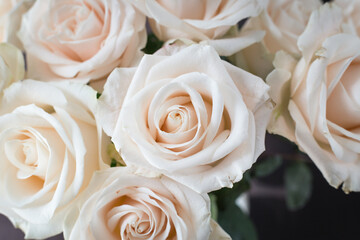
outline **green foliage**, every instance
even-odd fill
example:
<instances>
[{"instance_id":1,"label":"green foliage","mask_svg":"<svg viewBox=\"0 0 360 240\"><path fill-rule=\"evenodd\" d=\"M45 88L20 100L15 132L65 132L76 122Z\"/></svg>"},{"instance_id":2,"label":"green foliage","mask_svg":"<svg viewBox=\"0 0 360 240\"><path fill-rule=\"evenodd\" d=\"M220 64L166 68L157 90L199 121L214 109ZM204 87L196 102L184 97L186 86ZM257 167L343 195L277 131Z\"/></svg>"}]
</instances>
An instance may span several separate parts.
<instances>
[{"instance_id":1,"label":"green foliage","mask_svg":"<svg viewBox=\"0 0 360 240\"><path fill-rule=\"evenodd\" d=\"M267 176L271 174L280 167L283 161L282 162L282 157L278 155L274 155L276 156L269 157L265 159L254 164L253 169L253 173L254 177L263 177Z\"/></svg>"},{"instance_id":2,"label":"green foliage","mask_svg":"<svg viewBox=\"0 0 360 240\"><path fill-rule=\"evenodd\" d=\"M235 205L228 206L219 216L219 223L227 233L231 236L233 240L256 240L258 239L255 227L251 220L240 208Z\"/></svg>"},{"instance_id":3,"label":"green foliage","mask_svg":"<svg viewBox=\"0 0 360 240\"><path fill-rule=\"evenodd\" d=\"M233 240L257 240L257 235L256 230L252 222L248 216L236 205L235 200L243 193L250 189L250 175L248 171L244 175L242 180L234 185L233 188L224 188L212 193L216 196L218 211L218 222L225 231L231 236Z\"/></svg>"},{"instance_id":4,"label":"green foliage","mask_svg":"<svg viewBox=\"0 0 360 240\"><path fill-rule=\"evenodd\" d=\"M301 208L306 204L309 199L311 195L312 187L312 175L311 171L307 165L303 162L295 162L286 168L284 177L285 179L286 201L287 205L290 210L297 210Z\"/></svg>"},{"instance_id":5,"label":"green foliage","mask_svg":"<svg viewBox=\"0 0 360 240\"><path fill-rule=\"evenodd\" d=\"M111 160L110 167L126 166L124 164L120 162L113 158Z\"/></svg>"},{"instance_id":6,"label":"green foliage","mask_svg":"<svg viewBox=\"0 0 360 240\"><path fill-rule=\"evenodd\" d=\"M113 143L109 143L107 147L107 153L110 159L111 159L110 166L110 167L125 166L126 166L118 151L116 149L114 144Z\"/></svg>"},{"instance_id":7,"label":"green foliage","mask_svg":"<svg viewBox=\"0 0 360 240\"><path fill-rule=\"evenodd\" d=\"M152 54L156 52L157 50L161 48L164 42L159 40L153 33L148 34L147 43L144 49L141 50L146 54Z\"/></svg>"},{"instance_id":8,"label":"green foliage","mask_svg":"<svg viewBox=\"0 0 360 240\"><path fill-rule=\"evenodd\" d=\"M210 199L211 203L211 214L212 220L213 218L216 222L218 218L218 213L217 200L217 196L214 194L209 194Z\"/></svg>"}]
</instances>

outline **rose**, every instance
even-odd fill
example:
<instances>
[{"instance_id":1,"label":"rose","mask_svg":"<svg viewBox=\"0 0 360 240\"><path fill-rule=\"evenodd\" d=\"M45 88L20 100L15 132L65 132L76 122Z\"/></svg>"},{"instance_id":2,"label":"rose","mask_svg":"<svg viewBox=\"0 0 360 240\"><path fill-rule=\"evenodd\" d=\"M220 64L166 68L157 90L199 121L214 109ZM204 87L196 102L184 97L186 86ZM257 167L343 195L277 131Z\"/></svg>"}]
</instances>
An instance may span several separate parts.
<instances>
[{"instance_id":1,"label":"rose","mask_svg":"<svg viewBox=\"0 0 360 240\"><path fill-rule=\"evenodd\" d=\"M66 219L64 229L64 237L69 240L92 239L165 239L220 239L220 233L223 239L231 239L214 221L210 220L210 200L206 194L199 194L188 188L166 177L156 178L148 178L133 174L126 168L119 167L97 172L91 182L87 190L82 196L77 206Z\"/></svg>"},{"instance_id":2,"label":"rose","mask_svg":"<svg viewBox=\"0 0 360 240\"><path fill-rule=\"evenodd\" d=\"M275 53L281 49L290 53L300 55L300 50L298 49L297 42L298 38L302 33L304 31L309 19L311 13L322 5L321 0L280 0L274 1L266 0L266 6L259 16L251 18L249 20L244 27L244 29L248 29L265 30L266 32L262 42L269 53Z\"/></svg>"},{"instance_id":3,"label":"rose","mask_svg":"<svg viewBox=\"0 0 360 240\"><path fill-rule=\"evenodd\" d=\"M20 27L21 18L24 13L31 7L35 0L4 0L0 2L0 42L8 42L22 49L22 46L17 37L16 34Z\"/></svg>"},{"instance_id":4,"label":"rose","mask_svg":"<svg viewBox=\"0 0 360 240\"><path fill-rule=\"evenodd\" d=\"M259 16L250 18L246 23L242 31L257 30L263 30L267 32L261 42L253 45L236 54L235 59L235 64L265 79L268 74L273 70L272 63L274 55L277 51L282 50L295 55L298 57L301 55L300 50L297 45L298 38L305 29L310 16L311 12L320 7L322 3L320 0L280 0L274 1L264 0L265 7Z\"/></svg>"},{"instance_id":5,"label":"rose","mask_svg":"<svg viewBox=\"0 0 360 240\"><path fill-rule=\"evenodd\" d=\"M344 0L334 0L334 4L335 3L343 9L344 15L346 19L342 27L344 28L346 32L352 33L352 34L360 36L360 2L358 1Z\"/></svg>"},{"instance_id":6,"label":"rose","mask_svg":"<svg viewBox=\"0 0 360 240\"><path fill-rule=\"evenodd\" d=\"M360 143L360 108L359 89L360 39L356 36L340 32L343 21L341 11L336 5L327 4L312 14L305 32L300 37L298 41L304 55L298 62L286 53L279 52L276 57L274 63L276 69L268 76L267 81L271 87L271 95L277 104L269 130L282 135L297 143L304 152L308 154L331 185L338 188L341 184L344 191L360 191L360 180L359 176L360 168L360 156L358 147Z\"/></svg>"},{"instance_id":7,"label":"rose","mask_svg":"<svg viewBox=\"0 0 360 240\"><path fill-rule=\"evenodd\" d=\"M10 11L12 10L19 0L15 0L11 1L12 0L9 0L5 1L1 1L0 4L0 42L3 42L5 39L6 30L6 26L8 23L8 16Z\"/></svg>"},{"instance_id":8,"label":"rose","mask_svg":"<svg viewBox=\"0 0 360 240\"><path fill-rule=\"evenodd\" d=\"M0 43L0 98L4 90L7 87L12 83L24 78L25 71L24 60L23 56L21 51L15 47L9 44L5 43Z\"/></svg>"},{"instance_id":9,"label":"rose","mask_svg":"<svg viewBox=\"0 0 360 240\"><path fill-rule=\"evenodd\" d=\"M140 50L144 47L146 40L145 17L139 13L126 1L118 0L71 0L67 1L45 0L37 0L31 9L24 15L19 35L27 54L28 66L28 77L45 81L64 79L75 79L85 82L105 77L117 66L129 66L136 62L142 54Z\"/></svg>"},{"instance_id":10,"label":"rose","mask_svg":"<svg viewBox=\"0 0 360 240\"><path fill-rule=\"evenodd\" d=\"M127 165L149 169L168 176L200 192L207 192L224 187L231 187L233 183L240 180L244 171L250 168L258 156L264 149L264 137L266 124L271 110L268 104L268 86L260 79L222 60L210 46L195 44L169 56L152 55L144 57L137 68L129 69L116 69L109 77L100 100L100 110L98 114L102 125L106 133L111 136L114 143Z\"/></svg>"},{"instance_id":11,"label":"rose","mask_svg":"<svg viewBox=\"0 0 360 240\"><path fill-rule=\"evenodd\" d=\"M263 5L261 0L245 0L241 1L235 0L221 0L217 1L209 0L200 0L186 1L178 0L174 1L170 0L139 0L130 2L134 5L148 17L151 28L154 33L159 39L164 41L182 38L192 40L198 42L205 42L215 47L219 54L228 56L256 42L260 41L263 36L263 32L255 31L247 32L241 35L237 34L237 25L241 20L258 15L262 9Z\"/></svg>"},{"instance_id":12,"label":"rose","mask_svg":"<svg viewBox=\"0 0 360 240\"><path fill-rule=\"evenodd\" d=\"M15 83L5 90L2 105L0 109L0 184L0 212L8 216L15 226L20 228L24 231L27 238L45 238L61 232L65 214L89 182L95 170L106 168L108 162L103 145L105 143L93 114L96 107L96 92L89 87L81 84L64 82L54 83L46 83L29 80Z\"/></svg>"}]
</instances>

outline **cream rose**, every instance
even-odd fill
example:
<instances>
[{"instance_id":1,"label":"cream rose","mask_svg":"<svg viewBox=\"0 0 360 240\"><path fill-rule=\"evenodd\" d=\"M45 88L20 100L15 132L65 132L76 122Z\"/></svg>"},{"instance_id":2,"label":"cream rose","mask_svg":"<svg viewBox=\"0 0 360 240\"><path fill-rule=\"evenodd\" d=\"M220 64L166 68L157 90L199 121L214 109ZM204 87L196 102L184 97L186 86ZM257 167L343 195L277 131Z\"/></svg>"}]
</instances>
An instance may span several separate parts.
<instances>
[{"instance_id":1,"label":"cream rose","mask_svg":"<svg viewBox=\"0 0 360 240\"><path fill-rule=\"evenodd\" d=\"M335 3L343 9L343 13L345 17L345 22L344 22L342 27L344 28L346 32L356 35L360 36L360 3L359 1L347 0L334 0L333 2Z\"/></svg>"},{"instance_id":2,"label":"cream rose","mask_svg":"<svg viewBox=\"0 0 360 240\"><path fill-rule=\"evenodd\" d=\"M193 45L169 56L152 55L144 57L137 68L129 69L116 69L109 77L100 100L100 113L101 123L106 133L111 136L116 147L120 152L127 165L145 169L149 169L168 176L200 192L208 192L225 187L231 187L233 183L239 181L242 177L243 172L250 168L258 156L264 149L264 138L268 117L271 111L268 101L268 86L260 79L220 59L214 49L205 45Z\"/></svg>"},{"instance_id":3,"label":"cream rose","mask_svg":"<svg viewBox=\"0 0 360 240\"><path fill-rule=\"evenodd\" d=\"M152 30L158 38L164 41L182 38L189 39L198 42L202 41L214 46L221 55L231 55L240 50L256 42L260 41L263 36L263 32L256 31L248 32L238 36L236 29L239 22L249 17L257 16L263 7L262 0L194 0L190 1L176 0L136 0L138 1L130 1L147 16L149 17L149 22ZM229 33L230 27L234 27L234 33Z\"/></svg>"},{"instance_id":4,"label":"cream rose","mask_svg":"<svg viewBox=\"0 0 360 240\"><path fill-rule=\"evenodd\" d=\"M310 16L313 11L319 8L322 4L321 0L278 0L274 1L268 0L263 0L266 2L266 6L259 16L255 17L249 19L243 29L265 30L266 34L262 41L267 51L273 54L280 50L283 50L293 54L300 54L297 44L298 37L302 34L306 27Z\"/></svg>"},{"instance_id":5,"label":"cream rose","mask_svg":"<svg viewBox=\"0 0 360 240\"><path fill-rule=\"evenodd\" d=\"M22 52L18 49L12 45L5 43L0 43L0 98L5 88L9 86L14 82L18 81L24 78L25 71L24 58ZM1 99L0 102L1 105Z\"/></svg>"},{"instance_id":6,"label":"cream rose","mask_svg":"<svg viewBox=\"0 0 360 240\"><path fill-rule=\"evenodd\" d=\"M23 17L21 28L18 35L22 42L27 53L28 69L28 77L45 81L64 79L78 80L84 82L105 77L117 66L129 66L135 63L142 54L140 50L145 46L146 38L145 17L137 11L128 2L121 0L71 0L67 1L45 0L37 0L30 10Z\"/></svg>"},{"instance_id":7,"label":"cream rose","mask_svg":"<svg viewBox=\"0 0 360 240\"><path fill-rule=\"evenodd\" d=\"M274 55L277 51L282 50L295 55L297 57L301 57L301 52L297 45L298 38L304 31L312 11L318 9L322 4L321 0L278 0L274 1L270 0L264 0L265 7L259 16L253 17L248 20L242 30L243 31L256 30L262 30L267 32L261 42L253 45L237 54L235 58L236 65L240 66L245 69L265 79L268 74L273 70L272 63Z\"/></svg>"},{"instance_id":8,"label":"cream rose","mask_svg":"<svg viewBox=\"0 0 360 240\"><path fill-rule=\"evenodd\" d=\"M2 0L4 1L0 1L0 42L3 42L6 38L6 29L9 21L8 20L9 13L12 11L15 6L19 1L20 0Z\"/></svg>"},{"instance_id":9,"label":"cream rose","mask_svg":"<svg viewBox=\"0 0 360 240\"><path fill-rule=\"evenodd\" d=\"M31 7L35 0L2 0L0 3L0 42L7 42L12 44L21 49L22 49L22 45L16 35L20 27L21 19L23 14Z\"/></svg>"},{"instance_id":10,"label":"cream rose","mask_svg":"<svg viewBox=\"0 0 360 240\"><path fill-rule=\"evenodd\" d=\"M210 200L206 194L200 194L166 177L156 178L148 178L131 173L127 168L120 167L97 172L87 190L82 196L77 208L72 211L65 222L64 233L65 239L73 240L108 239L152 239L156 240L169 239L220 239L220 233L223 239L230 239L215 222L210 221Z\"/></svg>"},{"instance_id":11,"label":"cream rose","mask_svg":"<svg viewBox=\"0 0 360 240\"><path fill-rule=\"evenodd\" d=\"M5 91L0 110L0 150L1 154L0 163L0 212L8 217L16 227L21 228L25 233L25 238L45 238L61 232L65 214L89 182L94 171L107 167L106 149L103 145L102 132L94 117L94 112L97 104L96 92L89 87L81 84L64 82L56 83L46 83L29 80L11 84Z\"/></svg>"},{"instance_id":12,"label":"cream rose","mask_svg":"<svg viewBox=\"0 0 360 240\"><path fill-rule=\"evenodd\" d=\"M359 96L360 84L359 72L360 60L360 39L356 36L339 32L343 21L340 8L333 4L327 4L312 14L308 25L304 33L300 36L298 44L302 48L303 57L298 61L282 51L277 54L274 64L276 69L268 76L267 81L271 87L271 95L277 104L269 130L282 135L297 143L304 152L308 154L332 186L337 187L341 185L344 191L360 191L360 100Z\"/></svg>"}]
</instances>

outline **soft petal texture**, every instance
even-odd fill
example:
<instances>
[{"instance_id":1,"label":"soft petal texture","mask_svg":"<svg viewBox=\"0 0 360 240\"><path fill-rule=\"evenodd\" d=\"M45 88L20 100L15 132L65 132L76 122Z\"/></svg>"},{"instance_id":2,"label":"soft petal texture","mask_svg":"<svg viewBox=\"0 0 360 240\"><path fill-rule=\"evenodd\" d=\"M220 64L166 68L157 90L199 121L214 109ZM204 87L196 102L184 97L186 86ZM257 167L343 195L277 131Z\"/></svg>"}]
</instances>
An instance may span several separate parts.
<instances>
[{"instance_id":1,"label":"soft petal texture","mask_svg":"<svg viewBox=\"0 0 360 240\"><path fill-rule=\"evenodd\" d=\"M333 2L343 9L343 14L344 14L346 21L342 24L342 28L343 28L345 32L353 34L360 36L360 3L359 1L347 0L334 0Z\"/></svg>"},{"instance_id":2,"label":"soft petal texture","mask_svg":"<svg viewBox=\"0 0 360 240\"><path fill-rule=\"evenodd\" d=\"M276 1L266 0L266 7L259 16L251 18L249 20L244 27L244 29L261 30L267 31L262 42L269 53L275 53L280 50L283 50L293 54L300 54L300 51L297 46L297 40L304 30L307 25L310 15L312 12L321 6L321 0L278 0Z\"/></svg>"},{"instance_id":3,"label":"soft petal texture","mask_svg":"<svg viewBox=\"0 0 360 240\"><path fill-rule=\"evenodd\" d=\"M7 12L7 14L2 17L1 16L0 25L0 37L2 34L2 41L10 43L14 45L23 51L23 47L21 42L17 36L17 32L19 31L21 23L22 16L27 12L36 0L5 0L0 2L3 4L7 4L11 3L12 8L11 9L11 10ZM1 10L3 6L0 6ZM9 7L10 5L6 6Z\"/></svg>"},{"instance_id":4,"label":"soft petal texture","mask_svg":"<svg viewBox=\"0 0 360 240\"><path fill-rule=\"evenodd\" d=\"M300 149L307 153L317 166L330 184L335 187L341 186L345 192L354 191L360 191L360 130L360 101L358 92L360 87L359 69L360 59L360 39L355 35L342 33L344 20L340 9L334 4L326 4L317 11L313 13L306 29L299 39L298 44L304 56L298 61L282 51L277 54L274 62L275 70L267 77L267 82L272 88L270 93L277 105L268 129L272 132L285 136L299 145Z\"/></svg>"},{"instance_id":5,"label":"soft petal texture","mask_svg":"<svg viewBox=\"0 0 360 240\"><path fill-rule=\"evenodd\" d=\"M60 233L66 212L89 183L94 171L108 167L109 162L105 149L106 139L102 135L102 131L94 116L97 104L96 99L96 92L89 87L81 84L65 82L55 83L46 83L30 80L26 80L11 85L4 93L2 105L0 109L0 149L1 153L0 164L0 212L9 217L13 224L23 230L26 238L45 238Z\"/></svg>"},{"instance_id":6,"label":"soft petal texture","mask_svg":"<svg viewBox=\"0 0 360 240\"><path fill-rule=\"evenodd\" d=\"M137 63L142 54L141 50L145 45L146 40L145 17L124 0L69 0L65 1L45 0L38 0L23 17L21 28L18 35L22 42L27 53L28 69L28 77L46 81L68 79L86 82L106 77L117 66L127 67Z\"/></svg>"},{"instance_id":7,"label":"soft petal texture","mask_svg":"<svg viewBox=\"0 0 360 240\"><path fill-rule=\"evenodd\" d=\"M134 174L126 167L119 167L97 172L94 176L88 188L81 197L80 201L67 217L64 228L64 237L69 240L113 239L152 239L156 240L167 239L209 239L210 235L215 236L224 236L228 235L215 223L210 221L210 204L209 197L205 194L200 194L164 176L160 177L150 178Z\"/></svg>"},{"instance_id":8,"label":"soft petal texture","mask_svg":"<svg viewBox=\"0 0 360 240\"><path fill-rule=\"evenodd\" d=\"M250 18L246 23L242 30L243 31L251 31L262 30L267 32L261 42L243 50L236 55L236 64L265 79L268 73L273 70L271 63L274 58L274 54L278 51L283 50L297 57L301 57L301 52L297 44L299 36L304 32L312 12L321 6L321 0L265 0L265 9L261 12L259 16Z\"/></svg>"},{"instance_id":9,"label":"soft petal texture","mask_svg":"<svg viewBox=\"0 0 360 240\"><path fill-rule=\"evenodd\" d=\"M9 16L11 12L15 7L20 0L2 0L4 1L0 1L0 42L2 42L6 40L9 22Z\"/></svg>"},{"instance_id":10,"label":"soft petal texture","mask_svg":"<svg viewBox=\"0 0 360 240\"><path fill-rule=\"evenodd\" d=\"M128 166L140 167L145 170L149 169L168 176L200 192L208 192L225 187L231 187L233 183L239 181L242 177L243 172L250 168L258 156L264 149L264 134L271 108L268 97L268 86L260 79L220 59L214 49L209 46L195 44L183 49L176 46L177 51L164 51L174 55L159 55L145 56L136 69L116 69L111 75L107 82L99 103L101 111L99 117L106 133L111 136L114 143Z\"/></svg>"},{"instance_id":11,"label":"soft petal texture","mask_svg":"<svg viewBox=\"0 0 360 240\"><path fill-rule=\"evenodd\" d=\"M22 52L18 49L12 45L7 43L0 43L0 96L2 96L4 89L9 86L13 83L23 79L25 73L24 58ZM0 104L1 106L1 99Z\"/></svg>"},{"instance_id":12,"label":"soft petal texture","mask_svg":"<svg viewBox=\"0 0 360 240\"><path fill-rule=\"evenodd\" d=\"M263 35L262 31L255 31L243 34L238 34L237 29L237 25L241 20L258 15L262 9L264 4L262 0L194 0L190 1L176 0L163 0L159 1L153 0L135 0L137 1L129 1L147 16L152 30L159 39L166 41L174 39L185 38L198 42L205 42L214 47L218 51L220 55L229 56L252 44L261 40Z\"/></svg>"}]
</instances>

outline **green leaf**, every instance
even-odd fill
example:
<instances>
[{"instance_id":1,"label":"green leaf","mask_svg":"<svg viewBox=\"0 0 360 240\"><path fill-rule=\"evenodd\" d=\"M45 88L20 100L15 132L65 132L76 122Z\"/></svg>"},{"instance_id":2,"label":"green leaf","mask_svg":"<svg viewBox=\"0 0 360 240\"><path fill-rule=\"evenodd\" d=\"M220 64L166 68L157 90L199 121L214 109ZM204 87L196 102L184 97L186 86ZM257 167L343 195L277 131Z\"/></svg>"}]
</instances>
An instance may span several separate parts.
<instances>
[{"instance_id":1,"label":"green leaf","mask_svg":"<svg viewBox=\"0 0 360 240\"><path fill-rule=\"evenodd\" d=\"M213 218L216 222L218 218L218 213L217 200L217 196L214 194L209 194L211 205L211 214L212 220Z\"/></svg>"},{"instance_id":2,"label":"green leaf","mask_svg":"<svg viewBox=\"0 0 360 240\"><path fill-rule=\"evenodd\" d=\"M109 143L107 147L107 153L110 159L111 159L110 166L110 167L125 166L126 166L123 160L120 155L117 151L114 144L113 143Z\"/></svg>"},{"instance_id":3,"label":"green leaf","mask_svg":"<svg viewBox=\"0 0 360 240\"><path fill-rule=\"evenodd\" d=\"M144 49L142 49L143 52L147 54L152 54L156 52L157 50L161 48L164 42L159 40L153 33L150 33L148 36L146 45Z\"/></svg>"},{"instance_id":4,"label":"green leaf","mask_svg":"<svg viewBox=\"0 0 360 240\"><path fill-rule=\"evenodd\" d=\"M249 190L250 186L250 175L248 171L244 173L243 179L239 182L234 184L233 188L224 188L219 190L212 193L216 196L216 200L218 213L217 221L227 233L231 236L233 240L256 240L257 238L256 230L252 222L246 214L242 212L240 208L236 205L235 200L243 193Z\"/></svg>"},{"instance_id":5,"label":"green leaf","mask_svg":"<svg viewBox=\"0 0 360 240\"><path fill-rule=\"evenodd\" d=\"M297 210L305 206L311 195L312 187L312 174L310 169L305 163L301 162L296 162L287 167L285 171L285 179L286 201L287 205L290 210Z\"/></svg>"},{"instance_id":6,"label":"green leaf","mask_svg":"<svg viewBox=\"0 0 360 240\"><path fill-rule=\"evenodd\" d=\"M254 176L257 177L264 177L269 175L272 173L281 166L282 162L282 160L281 156L277 155L274 155L276 156L266 158L265 160L259 161L254 165Z\"/></svg>"},{"instance_id":7,"label":"green leaf","mask_svg":"<svg viewBox=\"0 0 360 240\"><path fill-rule=\"evenodd\" d=\"M116 167L117 165L117 163L116 159L111 159L111 162L110 167Z\"/></svg>"},{"instance_id":8,"label":"green leaf","mask_svg":"<svg viewBox=\"0 0 360 240\"><path fill-rule=\"evenodd\" d=\"M257 240L258 238L255 227L250 218L246 214L241 211L241 209L234 204L227 207L223 212L219 212L219 216L218 221L224 230L231 236L233 240Z\"/></svg>"}]
</instances>

